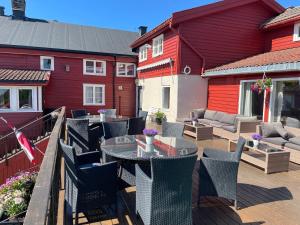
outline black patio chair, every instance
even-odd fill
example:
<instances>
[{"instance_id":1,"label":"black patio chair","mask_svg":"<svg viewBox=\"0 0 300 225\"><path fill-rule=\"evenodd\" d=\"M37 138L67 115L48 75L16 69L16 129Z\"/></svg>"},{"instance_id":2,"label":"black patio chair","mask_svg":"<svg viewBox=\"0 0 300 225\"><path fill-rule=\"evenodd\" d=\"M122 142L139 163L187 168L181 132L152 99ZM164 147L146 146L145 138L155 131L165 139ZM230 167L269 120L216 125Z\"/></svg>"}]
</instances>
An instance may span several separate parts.
<instances>
[{"instance_id":1,"label":"black patio chair","mask_svg":"<svg viewBox=\"0 0 300 225\"><path fill-rule=\"evenodd\" d=\"M143 134L143 130L144 130L146 125L146 121L142 118L144 117L139 117L135 118L130 118L128 121L128 135L136 135Z\"/></svg>"},{"instance_id":2,"label":"black patio chair","mask_svg":"<svg viewBox=\"0 0 300 225\"><path fill-rule=\"evenodd\" d=\"M71 112L72 118L76 118L80 117L85 116L87 115L87 111L84 109L80 109L76 110L71 110Z\"/></svg>"},{"instance_id":3,"label":"black patio chair","mask_svg":"<svg viewBox=\"0 0 300 225\"><path fill-rule=\"evenodd\" d=\"M115 122L105 122L102 124L103 128L104 139L109 139L114 137L118 137L122 136L127 135L128 130L127 127L127 121L117 121Z\"/></svg>"},{"instance_id":4,"label":"black patio chair","mask_svg":"<svg viewBox=\"0 0 300 225\"><path fill-rule=\"evenodd\" d=\"M171 137L182 138L183 136L184 128L184 124L180 123L173 123L164 121L163 123L162 121L162 136L165 137Z\"/></svg>"},{"instance_id":5,"label":"black patio chair","mask_svg":"<svg viewBox=\"0 0 300 225\"><path fill-rule=\"evenodd\" d=\"M116 109L105 109L106 112L105 113L106 116L109 117L116 117Z\"/></svg>"},{"instance_id":6,"label":"black patio chair","mask_svg":"<svg viewBox=\"0 0 300 225\"><path fill-rule=\"evenodd\" d=\"M205 148L203 154L202 158L200 159L199 178L199 184L198 207L200 203L200 197L207 196L223 197L234 201L234 204L236 208L238 203L237 194L237 186L238 170L242 152L246 141L244 138L240 137L237 144L236 151L234 152L227 152L220 150L208 148Z\"/></svg>"},{"instance_id":7,"label":"black patio chair","mask_svg":"<svg viewBox=\"0 0 300 225\"><path fill-rule=\"evenodd\" d=\"M60 145L65 161L66 179L64 213L65 224L73 224L73 213L75 213L75 224L78 225L78 214L83 213L89 223L100 221L106 216L110 216L107 209L113 206L117 211L117 192L118 188L117 167L117 162L112 162L105 164L95 163L91 163L95 157L88 157L86 156L92 153L86 153L83 155L77 155L75 151L74 147L66 145L60 139Z\"/></svg>"},{"instance_id":8,"label":"black patio chair","mask_svg":"<svg viewBox=\"0 0 300 225\"><path fill-rule=\"evenodd\" d=\"M193 155L191 156L173 158L151 158L151 175L147 174L140 166L136 165L136 212L141 218L145 225L164 225L168 224L177 225L192 225L192 175L197 156Z\"/></svg>"},{"instance_id":9,"label":"black patio chair","mask_svg":"<svg viewBox=\"0 0 300 225\"><path fill-rule=\"evenodd\" d=\"M142 118L146 121L148 114L148 113L149 112L140 110L138 114L138 117L144 117Z\"/></svg>"}]
</instances>

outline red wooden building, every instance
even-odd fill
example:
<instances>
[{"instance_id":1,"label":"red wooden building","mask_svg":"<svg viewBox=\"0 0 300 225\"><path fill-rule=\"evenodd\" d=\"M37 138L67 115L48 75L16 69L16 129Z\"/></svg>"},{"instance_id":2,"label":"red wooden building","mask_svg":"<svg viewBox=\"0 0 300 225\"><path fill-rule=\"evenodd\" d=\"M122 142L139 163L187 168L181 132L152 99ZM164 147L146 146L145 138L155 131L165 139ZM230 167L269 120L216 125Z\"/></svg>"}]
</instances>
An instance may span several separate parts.
<instances>
[{"instance_id":1,"label":"red wooden building","mask_svg":"<svg viewBox=\"0 0 300 225\"><path fill-rule=\"evenodd\" d=\"M283 12L284 8L275 1L271 0L225 0L219 2L179 12L173 13L172 17L138 39L131 45L134 50L139 52L138 74L139 82L139 107L147 111L153 107L160 109L166 113L169 120L174 120L186 117L193 108L207 107L214 109L235 113L237 109L236 104L239 98L236 92L239 88L236 84L236 78L232 78L235 84L223 83L217 78L213 80L201 75L206 71L221 65L243 59L266 51L266 31L260 28L263 23Z\"/></svg>"},{"instance_id":2,"label":"red wooden building","mask_svg":"<svg viewBox=\"0 0 300 225\"><path fill-rule=\"evenodd\" d=\"M138 33L116 30L68 24L40 19L33 19L25 16L25 0L23 6L18 3L18 8L13 8L13 16L6 16L0 7L0 114L12 122L18 127L30 121L46 112L65 105L69 116L72 109L86 109L91 113L95 114L99 108L116 108L121 115L134 115L136 108L136 91L135 80L137 55L131 51L130 44L138 38ZM0 123L0 134L5 132L5 126Z\"/></svg>"}]
</instances>

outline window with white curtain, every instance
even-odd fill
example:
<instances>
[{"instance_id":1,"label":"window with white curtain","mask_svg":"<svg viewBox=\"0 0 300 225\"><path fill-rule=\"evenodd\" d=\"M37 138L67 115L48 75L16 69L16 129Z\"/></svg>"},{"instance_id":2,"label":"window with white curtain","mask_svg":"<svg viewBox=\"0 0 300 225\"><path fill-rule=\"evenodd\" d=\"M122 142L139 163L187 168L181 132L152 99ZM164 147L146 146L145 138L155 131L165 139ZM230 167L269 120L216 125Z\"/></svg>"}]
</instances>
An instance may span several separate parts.
<instances>
[{"instance_id":1,"label":"window with white curtain","mask_svg":"<svg viewBox=\"0 0 300 225\"><path fill-rule=\"evenodd\" d=\"M136 75L136 68L134 63L117 63L117 76L120 77L135 77Z\"/></svg>"},{"instance_id":2,"label":"window with white curtain","mask_svg":"<svg viewBox=\"0 0 300 225\"><path fill-rule=\"evenodd\" d=\"M153 48L152 55L154 57L164 54L163 53L163 44L164 36L163 34L153 39L153 43L152 50Z\"/></svg>"},{"instance_id":3,"label":"window with white curtain","mask_svg":"<svg viewBox=\"0 0 300 225\"><path fill-rule=\"evenodd\" d=\"M83 87L83 95L84 105L105 105L105 85L89 84L84 84Z\"/></svg>"},{"instance_id":4,"label":"window with white curtain","mask_svg":"<svg viewBox=\"0 0 300 225\"><path fill-rule=\"evenodd\" d=\"M83 62L83 67L84 69L83 74L88 75L92 75L105 76L106 74L106 62L104 61L96 60L84 59Z\"/></svg>"}]
</instances>

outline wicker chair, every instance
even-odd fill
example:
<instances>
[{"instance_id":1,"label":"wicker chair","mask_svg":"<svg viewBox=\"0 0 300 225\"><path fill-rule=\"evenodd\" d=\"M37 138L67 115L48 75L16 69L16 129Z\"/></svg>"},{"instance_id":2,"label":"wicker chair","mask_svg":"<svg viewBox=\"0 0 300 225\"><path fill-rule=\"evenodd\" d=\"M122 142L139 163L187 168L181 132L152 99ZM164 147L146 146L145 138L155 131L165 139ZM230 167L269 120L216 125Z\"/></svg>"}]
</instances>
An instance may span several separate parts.
<instances>
[{"instance_id":1,"label":"wicker chair","mask_svg":"<svg viewBox=\"0 0 300 225\"><path fill-rule=\"evenodd\" d=\"M80 117L85 116L87 115L87 111L83 109L78 109L80 110L71 110L71 112L72 118L76 118Z\"/></svg>"},{"instance_id":2,"label":"wicker chair","mask_svg":"<svg viewBox=\"0 0 300 225\"><path fill-rule=\"evenodd\" d=\"M116 109L105 109L106 112L105 113L106 116L111 117L116 117Z\"/></svg>"},{"instance_id":3,"label":"wicker chair","mask_svg":"<svg viewBox=\"0 0 300 225\"><path fill-rule=\"evenodd\" d=\"M140 110L138 114L138 117L144 117L142 118L146 121L148 114L148 113L149 112Z\"/></svg>"},{"instance_id":4,"label":"wicker chair","mask_svg":"<svg viewBox=\"0 0 300 225\"><path fill-rule=\"evenodd\" d=\"M148 175L136 164L136 211L143 221L145 225L164 225L168 224L177 225L192 225L192 175L197 156L195 155L176 158L151 158L151 176Z\"/></svg>"},{"instance_id":5,"label":"wicker chair","mask_svg":"<svg viewBox=\"0 0 300 225\"><path fill-rule=\"evenodd\" d=\"M173 137L182 138L183 136L184 128L184 124L180 123L176 123L166 122L164 121L162 124L162 136L165 137Z\"/></svg>"},{"instance_id":6,"label":"wicker chair","mask_svg":"<svg viewBox=\"0 0 300 225\"><path fill-rule=\"evenodd\" d=\"M128 135L134 135L143 134L143 130L144 130L146 125L146 121L142 118L144 117L139 117L135 118L130 118L128 121Z\"/></svg>"},{"instance_id":7,"label":"wicker chair","mask_svg":"<svg viewBox=\"0 0 300 225\"><path fill-rule=\"evenodd\" d=\"M105 164L93 163L97 157L100 163L100 158L94 155L96 153L86 153L82 155L76 155L74 147L65 145L61 139L60 146L62 150L65 162L66 177L64 213L64 224L73 224L73 213L75 213L75 224L78 224L78 214L83 213L87 219L89 224L103 219L103 212L105 212L108 207L114 205L117 211L117 192L118 188L117 167L117 163L113 162Z\"/></svg>"},{"instance_id":8,"label":"wicker chair","mask_svg":"<svg viewBox=\"0 0 300 225\"><path fill-rule=\"evenodd\" d=\"M127 129L127 121L120 121L116 122L104 122L103 125L103 129L104 139L110 139L110 138L122 136L127 135L128 130Z\"/></svg>"},{"instance_id":9,"label":"wicker chair","mask_svg":"<svg viewBox=\"0 0 300 225\"><path fill-rule=\"evenodd\" d=\"M67 119L68 140L68 144L74 147L77 153L89 152L90 151L89 146L90 145L89 140L89 120L87 119L83 120L79 119Z\"/></svg>"},{"instance_id":10,"label":"wicker chair","mask_svg":"<svg viewBox=\"0 0 300 225\"><path fill-rule=\"evenodd\" d=\"M199 176L199 184L198 207L200 203L200 197L205 196L213 196L226 198L234 201L234 204L237 209L238 198L237 200L237 187L238 169L241 157L242 152L246 141L244 138L240 137L238 141L236 151L232 153L214 149L206 148L204 150L203 156L200 161Z\"/></svg>"}]
</instances>

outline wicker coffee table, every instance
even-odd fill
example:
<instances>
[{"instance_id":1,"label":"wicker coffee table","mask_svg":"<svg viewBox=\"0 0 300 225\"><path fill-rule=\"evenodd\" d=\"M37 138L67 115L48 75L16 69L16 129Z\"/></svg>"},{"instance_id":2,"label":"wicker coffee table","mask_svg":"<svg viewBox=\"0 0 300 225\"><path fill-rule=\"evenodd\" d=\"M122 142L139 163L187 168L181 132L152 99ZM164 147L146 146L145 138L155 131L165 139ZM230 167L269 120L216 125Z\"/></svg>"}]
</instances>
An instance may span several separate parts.
<instances>
[{"instance_id":1,"label":"wicker coffee table","mask_svg":"<svg viewBox=\"0 0 300 225\"><path fill-rule=\"evenodd\" d=\"M184 123L185 127L184 130L184 134L194 137L197 141L199 140L203 140L212 139L213 137L213 127L209 126L207 126L200 124L193 125L192 122L186 122Z\"/></svg>"},{"instance_id":2,"label":"wicker coffee table","mask_svg":"<svg viewBox=\"0 0 300 225\"><path fill-rule=\"evenodd\" d=\"M263 169L266 174L280 172L288 171L289 170L289 166L290 152L280 149L274 148L266 144L259 144L258 148L253 147L253 142L249 140L248 140L245 145L244 150L241 157L242 160L254 165L258 167ZM233 140L229 140L228 145L228 151L235 151L237 141Z\"/></svg>"}]
</instances>

